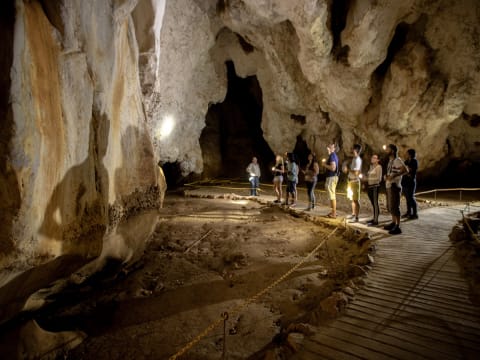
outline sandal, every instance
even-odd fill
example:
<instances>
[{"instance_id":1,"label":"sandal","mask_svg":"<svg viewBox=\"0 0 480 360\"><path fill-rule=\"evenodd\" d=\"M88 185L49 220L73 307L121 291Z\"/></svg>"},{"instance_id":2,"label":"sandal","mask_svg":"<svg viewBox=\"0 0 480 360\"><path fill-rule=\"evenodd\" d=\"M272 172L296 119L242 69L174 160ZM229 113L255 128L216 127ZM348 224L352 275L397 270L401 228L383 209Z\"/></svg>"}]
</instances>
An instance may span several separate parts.
<instances>
[{"instance_id":1,"label":"sandal","mask_svg":"<svg viewBox=\"0 0 480 360\"><path fill-rule=\"evenodd\" d=\"M325 216L328 218L330 218L335 219L336 217L337 216L331 213L330 213Z\"/></svg>"}]
</instances>

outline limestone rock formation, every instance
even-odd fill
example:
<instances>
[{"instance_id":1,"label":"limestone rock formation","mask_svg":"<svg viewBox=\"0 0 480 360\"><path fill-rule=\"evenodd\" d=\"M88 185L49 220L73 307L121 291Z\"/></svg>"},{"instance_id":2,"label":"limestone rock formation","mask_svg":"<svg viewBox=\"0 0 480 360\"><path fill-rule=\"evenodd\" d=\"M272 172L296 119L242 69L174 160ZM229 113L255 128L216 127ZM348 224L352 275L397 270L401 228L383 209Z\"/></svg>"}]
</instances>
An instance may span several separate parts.
<instances>
[{"instance_id":1,"label":"limestone rock formation","mask_svg":"<svg viewBox=\"0 0 480 360\"><path fill-rule=\"evenodd\" d=\"M368 152L380 151L383 143L397 143L402 151L413 146L419 154L421 172L436 174L452 159L463 158L476 159L479 154L478 134L479 96L479 2L472 0L454 1L450 0L432 1L423 0L358 2L348 1L285 0L269 1L245 0L213 1L165 1L161 16L163 20L161 29L152 26L155 47L144 53L156 54L157 67L156 83L145 92L150 131L156 138L155 150L163 161L180 162L184 172L202 172L202 154L197 140L202 132L207 105L221 101L226 93L225 61L232 60L239 77L257 76L263 96L262 131L273 152L292 150L299 135L317 154L323 152L325 141L336 138L346 154L354 142L361 142ZM168 115L175 121L175 129L167 138L160 130Z\"/></svg>"},{"instance_id":2,"label":"limestone rock formation","mask_svg":"<svg viewBox=\"0 0 480 360\"><path fill-rule=\"evenodd\" d=\"M6 37L5 57L2 61L2 72L10 76L1 78L9 93L2 99L1 116L2 127L1 190L1 224L3 229L0 262L10 273L1 277L1 285L5 291L9 281L22 287L22 291L0 296L2 305L1 323L16 313L27 297L43 283L42 278L51 281L69 274L95 258L115 257L124 262L139 257L157 216L148 217L143 232L133 236L125 230L125 223L143 210L159 208L165 189L165 182L148 132L140 82L138 46L131 14L138 1L99 2L95 1L18 1L3 2L2 36ZM45 272L49 263L69 256L79 256L66 267L65 263L49 275ZM5 302L13 305L7 309Z\"/></svg>"}]
</instances>

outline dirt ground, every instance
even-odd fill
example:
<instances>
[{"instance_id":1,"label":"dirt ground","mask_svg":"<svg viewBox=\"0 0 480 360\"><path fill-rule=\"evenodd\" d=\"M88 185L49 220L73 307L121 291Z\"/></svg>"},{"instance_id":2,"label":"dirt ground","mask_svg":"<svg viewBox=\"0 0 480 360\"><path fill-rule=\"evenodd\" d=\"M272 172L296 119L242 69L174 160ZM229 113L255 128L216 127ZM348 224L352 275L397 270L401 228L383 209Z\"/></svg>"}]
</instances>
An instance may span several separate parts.
<instances>
[{"instance_id":1,"label":"dirt ground","mask_svg":"<svg viewBox=\"0 0 480 360\"><path fill-rule=\"evenodd\" d=\"M127 267L112 260L103 271L80 285L73 285L48 299L50 305L32 315L43 330L55 332L77 330L86 334L85 340L70 352L56 351L56 358L81 359L166 359L176 354L183 359L218 359L225 353L227 359L287 359L315 327L339 315L361 286L374 260L375 242L385 234L369 233L346 226L342 219L332 220L310 212L286 209L264 199L249 199L224 190L211 188L206 195L184 196L182 192L167 194L158 224L141 261ZM350 211L350 201L339 195L338 211L347 215ZM361 207L365 217L372 213L367 197L363 195ZM421 208L442 204L429 202L419 202ZM318 203L326 203L325 195L319 194ZM305 194L300 192L299 201L305 201ZM382 212L386 212L383 198L381 198ZM235 191L243 196L249 192Z\"/></svg>"},{"instance_id":2,"label":"dirt ground","mask_svg":"<svg viewBox=\"0 0 480 360\"><path fill-rule=\"evenodd\" d=\"M264 358L266 353L275 358L286 358L295 348L296 344L318 324L338 315L361 285L363 276L368 273L374 252L375 237L344 227L341 220L323 220L304 212L289 211L279 206L234 196L215 198L197 198L171 194L166 197L157 228L140 262L127 269L112 261L103 272L78 287L73 287L51 299L53 305L40 312L36 318L39 325L47 331L80 330L87 334L86 341L64 356L71 359L167 358L179 352L210 325L214 328L199 339L181 358L192 359L209 359L222 357L225 331L225 351L229 359ZM228 313L228 320L224 322L223 313Z\"/></svg>"}]
</instances>

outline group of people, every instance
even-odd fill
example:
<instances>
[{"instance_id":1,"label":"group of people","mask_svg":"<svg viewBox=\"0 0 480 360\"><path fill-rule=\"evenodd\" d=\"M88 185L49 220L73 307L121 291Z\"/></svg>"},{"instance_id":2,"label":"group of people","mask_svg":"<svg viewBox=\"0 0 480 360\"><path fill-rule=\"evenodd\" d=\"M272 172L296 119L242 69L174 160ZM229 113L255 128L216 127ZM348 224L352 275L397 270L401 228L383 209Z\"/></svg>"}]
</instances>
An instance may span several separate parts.
<instances>
[{"instance_id":1,"label":"group of people","mask_svg":"<svg viewBox=\"0 0 480 360\"><path fill-rule=\"evenodd\" d=\"M369 169L365 177L362 173L362 160L360 156L362 149L361 144L355 144L352 149L353 156L351 161L345 163L341 170L348 176L348 195L351 200L352 214L348 216L349 222L359 222L360 198L362 182L366 183L368 196L373 208L373 218L366 223L371 226L377 226L380 212L378 199L381 182L385 181L387 200L387 206L392 218L391 223L383 227L391 234L401 234L400 221L401 217L418 220L417 205L415 197L418 164L415 149L408 149L405 162L399 157L398 148L393 144L383 147L389 160L384 173L379 156L375 153L371 155ZM340 170L336 144L332 142L326 146L328 157L319 163L313 153L309 153L306 167L301 170L294 153L285 153L285 157L277 154L275 164L272 168L274 189L277 198L274 203L282 203L282 185L285 177L287 182L285 201L285 205L295 207L297 203L297 187L299 172L304 174L309 202L306 210L314 209L316 202L315 191L320 167L325 168L325 188L330 204L330 211L326 216L330 218L337 218L336 203L336 189L339 179ZM258 197L258 190L260 174L260 169L256 156L246 169L250 177L251 188L250 195ZM401 216L400 211L400 201L402 190L407 202L407 212Z\"/></svg>"},{"instance_id":2,"label":"group of people","mask_svg":"<svg viewBox=\"0 0 480 360\"><path fill-rule=\"evenodd\" d=\"M310 210L314 209L316 203L315 190L320 170L320 165L314 153L310 153L307 158L307 163L305 168L300 169L297 159L294 153L286 152L285 156L277 155L274 166L272 168L274 189L277 199L273 202L278 203L282 203L282 185L285 179L287 183L285 200L284 204L291 207L295 207L297 203L297 186L300 171L304 174L309 202L306 210ZM328 160L324 159L321 164L326 170L327 181L326 186L333 210L330 215L336 216L336 206L335 191L338 180L338 158L335 151L335 144L332 143L326 147L329 154ZM249 180L251 184L250 193L251 196L258 196L258 189L260 174L260 168L256 157L253 157L251 163L247 166L246 170L249 175Z\"/></svg>"},{"instance_id":3,"label":"group of people","mask_svg":"<svg viewBox=\"0 0 480 360\"><path fill-rule=\"evenodd\" d=\"M387 206L392 218L391 223L383 227L391 234L401 234L400 223L401 216L400 205L402 190L406 199L407 207L407 212L401 217L412 219L418 219L417 206L415 197L416 185L416 175L418 167L418 162L416 158L416 151L412 149L407 150L405 163L399 156L397 146L393 144L384 147L388 157L388 161L385 175L383 175L383 171L378 154L372 154L370 161L370 166L365 179L362 179L360 153L362 149L359 144L355 144L352 149L353 155L352 162L344 167L344 172L348 174L348 186L352 202L352 214L349 216L350 222L358 222L358 216L360 208L360 185L362 180L366 181L368 189L367 193L373 208L373 218L366 223L371 226L378 225L378 219L380 211L378 200L381 181L384 180L387 198Z\"/></svg>"}]
</instances>

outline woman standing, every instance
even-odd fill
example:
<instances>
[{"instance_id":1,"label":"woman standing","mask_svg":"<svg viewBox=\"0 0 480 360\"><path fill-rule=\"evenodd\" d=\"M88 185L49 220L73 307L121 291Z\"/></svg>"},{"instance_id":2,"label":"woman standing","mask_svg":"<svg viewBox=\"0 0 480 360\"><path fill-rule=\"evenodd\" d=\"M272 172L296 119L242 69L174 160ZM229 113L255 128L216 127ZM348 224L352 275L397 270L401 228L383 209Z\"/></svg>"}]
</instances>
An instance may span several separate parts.
<instances>
[{"instance_id":1,"label":"woman standing","mask_svg":"<svg viewBox=\"0 0 480 360\"><path fill-rule=\"evenodd\" d=\"M274 167L272 168L274 176L273 180L274 188L277 198L278 199L273 202L276 203L281 203L282 195L282 185L283 181L284 165L283 158L281 155L277 155L276 158L276 162Z\"/></svg>"},{"instance_id":2,"label":"woman standing","mask_svg":"<svg viewBox=\"0 0 480 360\"><path fill-rule=\"evenodd\" d=\"M371 164L369 170L367 174L368 188L368 196L372 205L373 209L373 219L367 222L367 225L373 226L374 225L378 225L379 210L379 206L378 199L380 183L382 179L382 168L379 163L379 159L377 154L373 154L371 157Z\"/></svg>"},{"instance_id":3,"label":"woman standing","mask_svg":"<svg viewBox=\"0 0 480 360\"><path fill-rule=\"evenodd\" d=\"M317 176L319 172L319 165L314 154L310 153L308 156L308 162L305 170L302 170L305 176L305 180L307 188L307 193L309 201L309 204L306 210L310 210L314 209L315 205L315 200L316 200L314 191L317 183Z\"/></svg>"}]
</instances>

